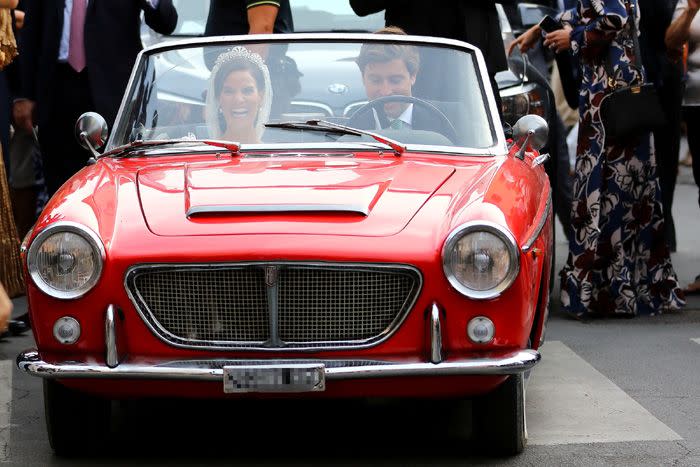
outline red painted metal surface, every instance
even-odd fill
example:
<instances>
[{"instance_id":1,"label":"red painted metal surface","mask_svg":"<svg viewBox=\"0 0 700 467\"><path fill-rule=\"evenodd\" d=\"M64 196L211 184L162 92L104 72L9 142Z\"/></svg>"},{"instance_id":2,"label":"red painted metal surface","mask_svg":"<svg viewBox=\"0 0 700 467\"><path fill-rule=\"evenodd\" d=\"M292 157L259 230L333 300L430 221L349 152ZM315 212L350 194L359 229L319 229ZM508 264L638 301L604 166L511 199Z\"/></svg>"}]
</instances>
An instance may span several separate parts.
<instances>
[{"instance_id":1,"label":"red painted metal surface","mask_svg":"<svg viewBox=\"0 0 700 467\"><path fill-rule=\"evenodd\" d=\"M199 263L273 260L392 263L411 264L420 270L425 284L415 305L399 329L389 339L373 347L359 350L329 350L303 353L303 358L425 359L428 352L426 310L435 302L444 310L443 343L446 359L472 357L525 347L533 331L540 289L546 294L551 250L551 215L534 245L538 253L521 253L520 273L514 284L497 299L482 301L468 300L449 285L442 270L441 251L445 238L456 226L471 220L487 220L507 227L521 247L532 235L546 210L550 187L542 166L531 168L532 153L522 161L510 156L461 156L406 153L401 157L369 151L349 157L305 157L241 158L220 157L215 154L123 159L102 159L71 178L49 203L35 227L32 236L54 222L65 220L81 223L96 232L105 244L106 260L102 276L96 287L79 300L59 300L46 296L28 279L28 296L36 341L43 360L54 362L71 360L103 362L105 353L104 316L107 305L114 304L124 312L122 349L130 359L167 358L266 358L271 352L238 350L219 351L177 348L161 341L142 321L124 290L124 274L130 266L145 263ZM354 213L257 213L187 217L187 209L195 205L286 204L354 204L367 209L367 216ZM331 395L346 396L368 392L373 386L379 394L404 393L404 382L399 379L328 384ZM472 343L466 338L467 321L478 315L488 316L496 325L495 341L485 346ZM68 315L78 319L83 331L78 343L68 346L57 343L51 332L56 318ZM488 391L504 378L455 377L457 391L466 395ZM191 388L189 395L204 396L211 392L211 383L178 383L174 387ZM83 380L69 384L104 392L114 382ZM301 354L289 351L274 351L274 358L296 358ZM168 385L147 384L153 396ZM414 394L429 395L430 389L423 382ZM536 321L534 334L540 336L542 319ZM110 390L121 393L118 384ZM445 392L435 386L435 395Z\"/></svg>"}]
</instances>

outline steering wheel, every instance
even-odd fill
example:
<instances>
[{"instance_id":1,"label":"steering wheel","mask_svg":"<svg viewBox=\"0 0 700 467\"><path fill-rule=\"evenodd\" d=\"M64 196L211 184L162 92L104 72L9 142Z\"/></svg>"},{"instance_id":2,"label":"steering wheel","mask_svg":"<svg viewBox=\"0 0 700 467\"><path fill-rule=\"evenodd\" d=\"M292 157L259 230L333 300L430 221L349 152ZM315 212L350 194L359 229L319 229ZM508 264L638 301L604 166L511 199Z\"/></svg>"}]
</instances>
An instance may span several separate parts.
<instances>
[{"instance_id":1,"label":"steering wheel","mask_svg":"<svg viewBox=\"0 0 700 467\"><path fill-rule=\"evenodd\" d=\"M427 110L436 117L439 123L439 127L445 131L436 130L445 136L454 144L457 140L457 131L445 114L433 104L422 99L413 96L399 95L388 95L371 100L357 109L348 122L348 126L357 126L361 121L360 117L372 109L376 112L379 122L382 128L389 126L389 119L384 109L385 104L391 102L401 102L414 104Z\"/></svg>"}]
</instances>

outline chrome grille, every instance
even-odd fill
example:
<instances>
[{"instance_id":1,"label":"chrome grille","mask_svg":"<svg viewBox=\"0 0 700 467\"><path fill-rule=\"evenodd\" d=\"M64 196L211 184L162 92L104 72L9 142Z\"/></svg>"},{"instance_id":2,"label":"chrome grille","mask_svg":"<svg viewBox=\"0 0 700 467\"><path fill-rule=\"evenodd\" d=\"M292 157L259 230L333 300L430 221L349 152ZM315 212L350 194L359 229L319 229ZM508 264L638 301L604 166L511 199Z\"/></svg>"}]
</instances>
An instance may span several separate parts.
<instances>
[{"instance_id":1,"label":"chrome grille","mask_svg":"<svg viewBox=\"0 0 700 467\"><path fill-rule=\"evenodd\" d=\"M347 341L361 341L377 335L387 329L411 292L413 281L410 276L388 272L357 270L333 270L289 267L280 271L279 307L280 329L280 338L286 342Z\"/></svg>"},{"instance_id":2,"label":"chrome grille","mask_svg":"<svg viewBox=\"0 0 700 467\"><path fill-rule=\"evenodd\" d=\"M344 348L371 345L383 339L396 329L414 303L420 290L421 276L415 268L408 266L325 263L316 264L298 263L248 263L244 264L192 265L141 265L130 269L126 278L127 290L142 317L160 338L177 346L204 348Z\"/></svg>"},{"instance_id":3,"label":"chrome grille","mask_svg":"<svg viewBox=\"0 0 700 467\"><path fill-rule=\"evenodd\" d=\"M135 286L155 321L168 333L187 340L214 341L265 342L269 335L269 315L267 311L266 294L263 271L255 268L243 268L239 269L195 270L181 270L154 272L138 275L135 279Z\"/></svg>"}]
</instances>

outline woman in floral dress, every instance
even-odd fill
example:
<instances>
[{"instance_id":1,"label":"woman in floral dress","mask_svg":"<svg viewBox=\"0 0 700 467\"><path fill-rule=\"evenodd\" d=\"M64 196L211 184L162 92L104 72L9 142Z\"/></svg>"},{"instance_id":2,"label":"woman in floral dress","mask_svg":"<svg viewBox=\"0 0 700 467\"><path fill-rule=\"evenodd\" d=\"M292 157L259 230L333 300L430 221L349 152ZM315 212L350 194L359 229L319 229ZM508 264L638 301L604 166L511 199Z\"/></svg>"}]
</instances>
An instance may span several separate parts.
<instances>
[{"instance_id":1,"label":"woman in floral dress","mask_svg":"<svg viewBox=\"0 0 700 467\"><path fill-rule=\"evenodd\" d=\"M652 315L681 308L685 303L665 242L660 192L655 160L648 133L626 144L607 139L601 122L600 105L610 89L605 62L607 57L618 85L635 82L639 74L630 64L636 64L632 34L632 10L637 13L635 20L639 19L638 5L633 8L626 0L579 0L577 7L562 14L560 20L565 29L546 34L544 44L559 52L569 49L579 57L582 69L582 81L579 100L579 132L577 148L572 213L573 232L567 262L561 273L561 298L564 311L580 320L595 316L634 316L640 314ZM539 27L535 26L519 37L515 44L525 51L541 37Z\"/></svg>"}]
</instances>

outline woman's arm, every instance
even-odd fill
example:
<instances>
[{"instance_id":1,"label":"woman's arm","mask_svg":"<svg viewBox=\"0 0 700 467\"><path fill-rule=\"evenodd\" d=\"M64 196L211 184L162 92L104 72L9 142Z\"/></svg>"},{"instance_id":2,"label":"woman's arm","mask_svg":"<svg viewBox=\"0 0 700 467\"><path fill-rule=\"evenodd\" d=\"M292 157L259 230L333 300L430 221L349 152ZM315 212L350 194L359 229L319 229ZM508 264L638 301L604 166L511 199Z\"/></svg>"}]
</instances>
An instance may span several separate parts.
<instances>
[{"instance_id":1,"label":"woman's arm","mask_svg":"<svg viewBox=\"0 0 700 467\"><path fill-rule=\"evenodd\" d=\"M666 32L665 37L665 43L668 49L679 49L688 40L690 32L690 26L700 7L700 1L696 0L688 0L687 6L681 14L671 23Z\"/></svg>"},{"instance_id":2,"label":"woman's arm","mask_svg":"<svg viewBox=\"0 0 700 467\"><path fill-rule=\"evenodd\" d=\"M11 315L12 307L12 303L1 284L0 285L0 334L6 331L8 327L9 320Z\"/></svg>"},{"instance_id":3,"label":"woman's arm","mask_svg":"<svg viewBox=\"0 0 700 467\"><path fill-rule=\"evenodd\" d=\"M605 1L592 2L596 7L597 16L584 26L577 18L568 18L566 12L562 17L562 22L571 24L572 29L570 36L572 52L579 54L585 59L593 60L599 57L623 28L628 20L628 14L626 8L626 2L622 0L605 0Z\"/></svg>"},{"instance_id":4,"label":"woman's arm","mask_svg":"<svg viewBox=\"0 0 700 467\"><path fill-rule=\"evenodd\" d=\"M565 50L569 48L569 41L565 41L563 35L569 35L572 28L572 23L578 23L578 17L576 8L566 11L560 14L557 19L561 22L564 27L562 30L557 31L547 34L547 39L544 43L545 47L553 45L556 52ZM519 47L521 53L525 53L534 46L541 37L542 33L542 29L538 25L534 25L522 34L513 42L509 46L506 53L510 55L515 46ZM554 41L551 39L555 37L560 38L560 40ZM564 42L568 43L564 47Z\"/></svg>"},{"instance_id":5,"label":"woman's arm","mask_svg":"<svg viewBox=\"0 0 700 467\"><path fill-rule=\"evenodd\" d=\"M12 9L16 8L18 4L18 0L0 0L0 8L8 8Z\"/></svg>"}]
</instances>

